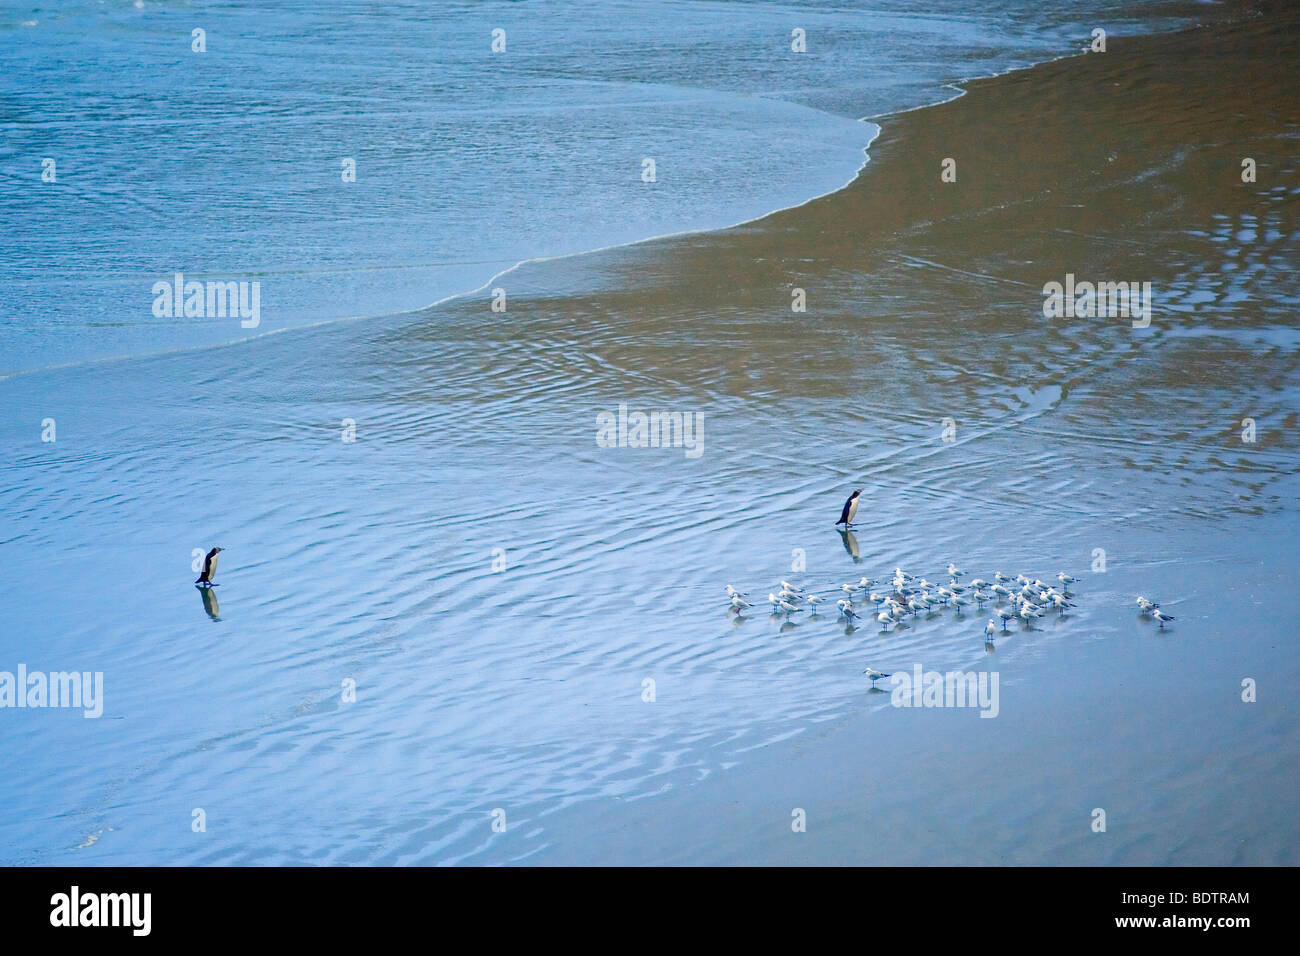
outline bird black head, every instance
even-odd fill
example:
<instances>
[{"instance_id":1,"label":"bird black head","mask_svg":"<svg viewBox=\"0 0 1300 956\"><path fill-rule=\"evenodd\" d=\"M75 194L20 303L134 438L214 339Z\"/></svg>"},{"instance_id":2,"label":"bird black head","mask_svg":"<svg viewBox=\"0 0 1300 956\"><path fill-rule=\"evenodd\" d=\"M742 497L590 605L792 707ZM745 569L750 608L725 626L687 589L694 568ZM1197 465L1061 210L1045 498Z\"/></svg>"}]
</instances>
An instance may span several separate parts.
<instances>
[{"instance_id":1,"label":"bird black head","mask_svg":"<svg viewBox=\"0 0 1300 956\"><path fill-rule=\"evenodd\" d=\"M851 497L855 498L860 496L862 494L862 490L858 489L853 492Z\"/></svg>"}]
</instances>

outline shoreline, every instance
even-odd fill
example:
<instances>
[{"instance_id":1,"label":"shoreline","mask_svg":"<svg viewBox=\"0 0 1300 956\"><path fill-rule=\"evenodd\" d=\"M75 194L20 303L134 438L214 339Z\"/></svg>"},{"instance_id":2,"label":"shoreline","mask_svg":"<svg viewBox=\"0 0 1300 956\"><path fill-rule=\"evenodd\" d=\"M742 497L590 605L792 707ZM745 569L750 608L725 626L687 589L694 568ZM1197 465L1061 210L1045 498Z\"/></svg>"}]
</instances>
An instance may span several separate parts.
<instances>
[{"instance_id":1,"label":"shoreline","mask_svg":"<svg viewBox=\"0 0 1300 956\"><path fill-rule=\"evenodd\" d=\"M13 799L5 840L23 862L225 864L1047 862L1294 862L1300 732L1280 690L1300 680L1290 634L1299 609L1285 581L1296 522L1300 357L1275 330L1295 325L1295 250L1296 14L1115 41L1105 56L1070 57L973 83L965 96L900 115L874 143L868 171L842 190L741 226L518 267L505 316L475 297L381 322L349 322L243 353L153 358L128 375L113 366L52 375L47 389L12 389L9 587L31 599L7 608L7 656L105 673L105 721L52 722L26 710L13 759L39 767L43 754L77 752ZM881 631L822 615L768 616L760 599L782 577L822 591L897 567L938 576L949 560L986 579L996 570L1079 577L1075 608L984 641L984 617L945 609ZM998 719L952 710L895 710L864 694L863 666L907 670L1000 672ZM1067 275L1152 281L1158 307L1147 330L1116 317L1044 319L1042 287ZM598 413L621 404L705 416L702 454L599 447ZM191 550L222 545L220 606L194 597ZM855 532L832 531L846 488L866 489ZM1135 613L1134 592L1158 598L1177 620L1166 629ZM733 618L721 600L725 582L749 591L760 607ZM222 819L205 838L189 839L192 806ZM791 806L809 810L807 840L789 842ZM1087 815L1098 805L1111 812L1111 836L1095 839ZM59 442L35 445L33 423L58 418ZM1260 679L1259 703L1242 706L1240 678ZM1258 182L1241 181L1240 156L1258 159ZM958 182L940 181L940 159L956 156ZM492 809L509 811L505 835L488 829Z\"/></svg>"},{"instance_id":2,"label":"shoreline","mask_svg":"<svg viewBox=\"0 0 1300 956\"><path fill-rule=\"evenodd\" d=\"M483 861L555 865L880 864L1295 865L1300 850L1265 805L1298 761L1296 733L1197 754L1180 767L1160 766L1161 744L1137 740L1123 725L1143 728L1171 752L1199 749L1184 738L1232 740L1253 725L1229 704L1213 702L1208 717L1186 689L1214 683L1216 668L1235 674L1260 666L1294 672L1294 663L1273 657L1297 608L1264 609L1260 596L1285 585L1275 570L1200 614L1191 607L1214 591L1224 565L1276 568L1294 522L1284 478L1266 505L1209 517L1206 506L1178 502L1189 516L1175 534L1185 553L1220 557L1193 571L1150 542L1156 561L1135 586L1183 596L1179 642L1130 646L1130 600L1106 581L1108 606L1089 621L1100 633L1092 660L1061 643L1041 644L1020 679L1030 699L990 722L916 711L914 721L864 706L846 716L804 726L794 739L722 758L737 763L696 782L668 777L662 794L642 794L635 800L599 797L553 811L539 805L527 821L545 831L537 844L482 855ZM1284 55L1273 51L1266 76L1254 59L1268 41L1294 36L1295 15L1276 10L1262 19L1240 7L1229 20L1174 33L1116 39L1106 55L1065 58L968 85L965 94L890 125L875 142L870 170L844 190L793 213L777 212L751 227L659 249L650 277L622 294L570 296L560 309L541 291L532 305L580 315L618 314L629 336L664 335L672 321L704 320L742 308L781 322L780 294L791 285L819 289L823 322L843 335L883 333L926 349L928 331L968 346L982 336L1052 340L1035 316L1042 279L1063 277L1073 261L1087 277L1157 276L1163 293L1184 281L1164 251L1124 237L1131 222L1172 240L1181 257L1183 232L1200 230L1216 218L1263 217L1262 188L1237 191L1236 155L1256 155L1277 178L1286 169L1269 144L1285 146L1285 106L1262 94L1284 90ZM1060 329L1090 352L1134 356L1112 368L1080 369L1064 388L1074 394L1158 395L1183 374L1176 361L1163 376L1131 369L1191 321L1233 348L1242 380L1271 365L1268 351L1250 350L1251 336L1275 322L1285 280L1243 280L1268 306L1224 321L1200 306L1194 282L1186 304L1163 301L1146 339L1084 321ZM838 280L839 275L918 269L908 247L937 247L948 291L919 311L910 301L902 311L923 327L907 339L888 324L891 306L863 309L870 282ZM993 116L1008 120L1008 139L1043 120L1051 147L1038 153L979 146L981 179L970 197L939 194L938 158L980 142L975 134ZM1138 149L1113 152L1104 127L1116 115L1099 92L1117 86L1128 108L1144 108ZM1087 813L1097 804L1121 808L1140 827L1092 840ZM1204 171L1179 150L1179 135L1208 153L1230 152L1222 186L1205 183ZM1189 846L1181 834L1201 831L1212 822L1237 835L1238 847ZM1219 774L1256 779L1234 803L1208 803ZM1159 682L1139 682L1125 706L1114 703L1110 676L1162 672ZM1051 546L1086 551L1106 531L1058 528ZM1004 779L995 767L1013 765L1024 753L1042 753L1051 773L1029 764L1024 779ZM1086 209L1084 228L1062 233L1060 193ZM677 381L705 380L707 366L679 354L673 370ZM875 779L910 758L924 768L911 783ZM1252 91L1216 87L1214 77L1239 75L1250 62ZM609 275L640 276L630 258L612 254L602 264ZM790 838L790 807L809 808L809 833ZM1294 440L1285 434L1267 460L1283 471ZM1197 371L1194 381L1208 396L1220 389L1217 372ZM804 377L776 375L782 394L808 386ZM1269 114L1238 115L1237 102L1265 104ZM866 650L862 662L896 668L914 660L884 661ZM1195 104L1192 117L1172 106L1174 92ZM1230 642L1218 643L1220 615L1233 623ZM1098 446L1113 448L1119 435L1099 428ZM883 554L863 569L872 574L894 564ZM1285 704L1273 704L1266 719L1286 722ZM962 788L976 780L975 807L965 805ZM1002 250L987 236L1014 237L1015 249ZM1209 76L1196 79L1194 63L1216 63ZM1157 75L1165 92L1152 98L1145 85ZM917 153L934 157L933 167L910 161ZM1015 836L997 817L1014 813ZM1067 129L1089 148L1072 150ZM1119 727L1099 730L1098 712ZM967 154L958 182L971 181ZM1086 182L1087 195L1061 187ZM890 738L869 737L882 723ZM1229 549L1218 538L1232 528Z\"/></svg>"},{"instance_id":3,"label":"shoreline","mask_svg":"<svg viewBox=\"0 0 1300 956\"><path fill-rule=\"evenodd\" d=\"M1090 55L1084 49L991 74L975 74L945 84L938 89L954 91L952 96L904 109L856 117L854 121L877 127L862 148L862 161L849 179L840 186L789 205L771 209L757 216L721 226L664 233L626 242L555 255L531 257L517 261L492 275L476 287L446 295L426 304L396 311L347 315L283 327L227 341L171 348L148 352L102 356L0 373L0 382L45 373L221 349L251 344L273 336L294 332L308 332L337 325L372 320L399 320L442 308L483 293L502 278L526 268L698 236L721 234L762 223L770 218L786 214L843 193L862 181L871 161L870 151L884 131L884 120L945 106L968 95L972 85L1038 69L1045 66ZM1183 15L1200 14L1197 23L1180 29L1146 34L1126 34L1122 38L1131 39L1153 36L1169 36L1196 30L1209 25L1232 22L1241 13L1228 5L1211 16L1197 4L1189 4Z\"/></svg>"}]
</instances>

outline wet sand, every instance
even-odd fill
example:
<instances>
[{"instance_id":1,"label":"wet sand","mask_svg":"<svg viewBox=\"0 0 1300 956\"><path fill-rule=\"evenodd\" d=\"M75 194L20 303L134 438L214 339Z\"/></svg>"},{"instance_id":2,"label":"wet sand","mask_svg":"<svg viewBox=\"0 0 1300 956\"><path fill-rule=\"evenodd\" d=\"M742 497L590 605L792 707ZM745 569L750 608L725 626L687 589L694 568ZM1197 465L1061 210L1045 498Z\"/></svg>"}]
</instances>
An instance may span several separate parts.
<instances>
[{"instance_id":1,"label":"wet sand","mask_svg":"<svg viewBox=\"0 0 1300 956\"><path fill-rule=\"evenodd\" d=\"M600 801L543 821L562 838L531 859L553 863L1118 864L1294 864L1300 861L1292 784L1300 758L1288 687L1297 674L1296 655L1286 650L1298 611L1286 568L1294 551L1296 350L1294 252L1296 86L1287 76L1298 50L1295 16L1273 8L1266 17L1174 35L1110 41L1108 51L970 84L963 99L889 119L860 180L846 191L746 228L631 253L613 266L630 292L601 296L601 307L651 328L617 356L622 368L661 367L675 379L759 403L773 393L839 407L865 434L834 458L850 486L879 438L921 443L946 413L1002 449L987 476L962 460L907 474L869 466L868 488L883 478L892 488L868 490L865 523L927 537L960 522L982 550L1009 529L1026 533L1025 551L1053 552L1073 538L1079 559L1093 546L1124 541L1107 575L1083 573L1080 602L1105 605L1080 633L1056 634L1030 654L988 656L1005 680L1001 718L981 721L974 712L857 707L700 784L678 779L644 802ZM1044 320L1041 286L1066 275L1151 281L1156 289L1152 327L1132 330L1123 320ZM1130 606L1140 590L1184 597L1178 632L1159 633ZM863 640L860 662L893 669L939 656L918 647L898 654L886 637ZM1240 677L1268 672L1278 697L1252 706L1238 699ZM1233 440L1245 415L1270 422L1268 443L1248 449ZM892 568L897 545L873 548L868 574ZM1018 422L1011 409L1046 389L1053 396ZM808 290L808 315L788 315L789 288ZM1091 831L1093 808L1109 808L1109 833ZM957 158L957 183L939 182L941 159ZM1258 163L1258 183L1241 182L1241 159ZM791 831L792 809L808 811L807 833ZM939 498L935 511L917 510L917 498ZM1016 502L1039 517L1026 530ZM803 433L798 419L766 424ZM798 474L795 456L771 465Z\"/></svg>"},{"instance_id":2,"label":"wet sand","mask_svg":"<svg viewBox=\"0 0 1300 956\"><path fill-rule=\"evenodd\" d=\"M1282 9L1177 35L1110 40L1107 51L973 83L952 103L886 118L860 179L841 192L739 228L524 266L499 279L509 311L493 313L488 292L418 314L323 326L230 346L0 381L0 440L18 450L0 505L11 520L0 557L15 595L0 645L9 663L105 671L105 719L17 712L0 779L47 765L40 779L2 791L4 860L27 863L1296 863L1298 727L1287 696L1299 677L1288 569L1294 552L1297 370L1295 16ZM984 614L934 613L892 631L725 612L723 586L731 582L761 601L781 577L823 589L902 566L935 579L950 560L972 574L1077 575L1077 609L983 643ZM895 709L862 678L863 666L900 670L998 670L1001 714ZM1066 277L1152 283L1155 304L1148 329L1123 319L1043 318L1043 285ZM703 451L599 447L597 417L620 406L703 416ZM217 611L192 590L191 549L224 546ZM1179 619L1163 631L1135 613L1134 595L1149 592ZM866 489L853 535L832 527L848 490ZM59 419L59 443L33 449L30 422ZM189 816L200 805L214 824L196 838ZM1258 704L1239 700L1244 677L1260 681ZM1088 829L1095 807L1111 814L1106 836ZM791 834L793 808L808 811L808 833ZM1258 182L1241 183L1243 156L1257 160ZM944 157L957 159L957 183L939 181ZM357 702L340 701L342 681L356 680ZM806 291L807 312L790 311L794 288ZM1245 417L1257 421L1257 442L1240 438Z\"/></svg>"}]
</instances>

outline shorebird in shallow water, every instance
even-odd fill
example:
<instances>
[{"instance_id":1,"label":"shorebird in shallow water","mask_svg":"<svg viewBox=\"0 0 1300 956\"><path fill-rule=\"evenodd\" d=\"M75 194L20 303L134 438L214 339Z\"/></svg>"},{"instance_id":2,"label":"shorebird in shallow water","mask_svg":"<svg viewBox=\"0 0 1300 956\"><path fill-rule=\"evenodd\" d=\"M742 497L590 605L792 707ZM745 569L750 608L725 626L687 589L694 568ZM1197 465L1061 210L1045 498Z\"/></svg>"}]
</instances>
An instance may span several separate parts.
<instances>
[{"instance_id":1,"label":"shorebird in shallow water","mask_svg":"<svg viewBox=\"0 0 1300 956\"><path fill-rule=\"evenodd\" d=\"M881 627L881 633L939 622L945 611L952 609L960 622L973 607L979 615L985 602L991 603L983 631L992 651L992 640L1000 628L1005 635L1012 620L1023 620L1026 632L1036 631L1035 618L1047 619L1053 610L1061 613L1060 623L1065 623L1065 612L1077 606L1069 595L1068 586L1078 579L1062 571L1054 575L1056 585L1021 573L1014 576L995 571L988 580L974 576L966 585L959 583L967 573L953 562L947 563L947 583L939 584L895 567L892 577L882 575L882 584L867 576L838 585L832 583L799 585L783 580L768 596L773 618L779 616L782 631L822 619L820 606L834 603L847 634L861 627L869 611ZM746 594L729 584L725 586L732 623L744 620L740 612L752 606ZM1153 614L1162 627L1173 620L1172 614L1157 613L1159 605L1140 596L1137 603L1144 614ZM792 617L803 610L810 615L797 623Z\"/></svg>"},{"instance_id":2,"label":"shorebird in shallow water","mask_svg":"<svg viewBox=\"0 0 1300 956\"><path fill-rule=\"evenodd\" d=\"M783 610L787 615L802 610L786 599L779 597L773 593L769 593L769 602L773 608L773 614Z\"/></svg>"},{"instance_id":3,"label":"shorebird in shallow water","mask_svg":"<svg viewBox=\"0 0 1300 956\"><path fill-rule=\"evenodd\" d=\"M1162 611L1156 606L1152 611L1152 616L1159 621L1162 628L1166 622L1174 621L1177 618Z\"/></svg>"},{"instance_id":4,"label":"shorebird in shallow water","mask_svg":"<svg viewBox=\"0 0 1300 956\"><path fill-rule=\"evenodd\" d=\"M1143 614L1148 614L1159 606L1158 605L1150 601L1143 596L1138 596L1136 600L1137 605Z\"/></svg>"},{"instance_id":5,"label":"shorebird in shallow water","mask_svg":"<svg viewBox=\"0 0 1300 956\"><path fill-rule=\"evenodd\" d=\"M865 676L867 676L871 679L873 686L877 680L892 677L891 673L882 672L873 668L869 667L864 671Z\"/></svg>"}]
</instances>

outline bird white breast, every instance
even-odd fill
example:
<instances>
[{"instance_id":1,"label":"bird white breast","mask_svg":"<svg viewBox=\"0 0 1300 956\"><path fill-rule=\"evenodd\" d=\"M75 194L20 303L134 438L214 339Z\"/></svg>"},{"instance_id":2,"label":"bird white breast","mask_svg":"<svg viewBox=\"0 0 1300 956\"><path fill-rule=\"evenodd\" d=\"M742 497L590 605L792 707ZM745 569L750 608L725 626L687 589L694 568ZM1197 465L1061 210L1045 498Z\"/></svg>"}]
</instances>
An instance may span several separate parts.
<instances>
[{"instance_id":1,"label":"bird white breast","mask_svg":"<svg viewBox=\"0 0 1300 956\"><path fill-rule=\"evenodd\" d=\"M854 521L859 504L860 498L855 498L849 503L848 518L849 524Z\"/></svg>"},{"instance_id":2,"label":"bird white breast","mask_svg":"<svg viewBox=\"0 0 1300 956\"><path fill-rule=\"evenodd\" d=\"M217 554L213 554L210 560L207 575L209 582L214 578L216 573L219 555Z\"/></svg>"}]
</instances>

